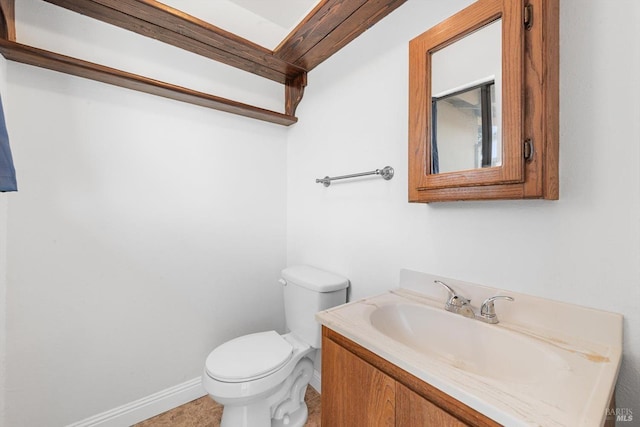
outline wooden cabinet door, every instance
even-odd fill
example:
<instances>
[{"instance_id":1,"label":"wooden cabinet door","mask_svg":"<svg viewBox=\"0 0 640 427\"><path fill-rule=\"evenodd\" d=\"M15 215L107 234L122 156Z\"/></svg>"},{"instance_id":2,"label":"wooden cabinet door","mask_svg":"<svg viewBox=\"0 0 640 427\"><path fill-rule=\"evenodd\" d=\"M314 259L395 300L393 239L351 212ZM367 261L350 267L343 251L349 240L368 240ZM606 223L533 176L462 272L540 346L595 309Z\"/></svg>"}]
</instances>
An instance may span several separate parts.
<instances>
[{"instance_id":1,"label":"wooden cabinet door","mask_svg":"<svg viewBox=\"0 0 640 427\"><path fill-rule=\"evenodd\" d=\"M322 348L322 391L321 398L323 427L374 427L395 426L395 393L396 381L329 339L323 337Z\"/></svg>"},{"instance_id":2,"label":"wooden cabinet door","mask_svg":"<svg viewBox=\"0 0 640 427\"><path fill-rule=\"evenodd\" d=\"M469 425L459 420L445 411L441 409L400 383L396 384L396 419L398 427L426 427L430 426L437 427L467 427Z\"/></svg>"}]
</instances>

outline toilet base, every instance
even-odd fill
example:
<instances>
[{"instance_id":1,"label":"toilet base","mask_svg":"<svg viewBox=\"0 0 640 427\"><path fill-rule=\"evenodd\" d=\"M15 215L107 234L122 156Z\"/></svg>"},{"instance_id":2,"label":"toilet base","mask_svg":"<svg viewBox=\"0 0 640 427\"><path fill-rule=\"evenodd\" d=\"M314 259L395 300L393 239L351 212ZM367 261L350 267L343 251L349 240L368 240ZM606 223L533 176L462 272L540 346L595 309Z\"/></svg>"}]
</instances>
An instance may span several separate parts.
<instances>
[{"instance_id":1,"label":"toilet base","mask_svg":"<svg viewBox=\"0 0 640 427\"><path fill-rule=\"evenodd\" d=\"M236 406L225 405L223 411L220 427L244 426L267 427L271 427L270 407L267 401L261 401L250 405Z\"/></svg>"},{"instance_id":2,"label":"toilet base","mask_svg":"<svg viewBox=\"0 0 640 427\"><path fill-rule=\"evenodd\" d=\"M303 357L298 362L290 375L271 393L249 401L238 399L237 404L230 400L225 400L224 404L221 427L303 427L308 417L308 410L304 399L305 393L313 372L313 363L308 357Z\"/></svg>"},{"instance_id":3,"label":"toilet base","mask_svg":"<svg viewBox=\"0 0 640 427\"><path fill-rule=\"evenodd\" d=\"M280 419L271 419L271 427L302 427L306 423L308 416L308 409L306 403L303 401L299 408L295 411L286 415Z\"/></svg>"}]
</instances>

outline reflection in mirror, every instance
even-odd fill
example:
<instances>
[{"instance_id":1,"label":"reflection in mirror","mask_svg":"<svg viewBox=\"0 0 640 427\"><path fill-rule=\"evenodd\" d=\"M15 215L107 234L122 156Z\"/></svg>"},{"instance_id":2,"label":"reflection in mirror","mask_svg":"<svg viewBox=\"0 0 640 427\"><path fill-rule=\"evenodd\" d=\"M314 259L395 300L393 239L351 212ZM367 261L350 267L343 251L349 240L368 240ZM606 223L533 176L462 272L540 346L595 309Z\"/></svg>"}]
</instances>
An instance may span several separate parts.
<instances>
[{"instance_id":1,"label":"reflection in mirror","mask_svg":"<svg viewBox=\"0 0 640 427\"><path fill-rule=\"evenodd\" d=\"M502 164L501 124L502 120L502 21L498 20L431 54L432 59L431 90L432 98L431 173L442 173L498 166Z\"/></svg>"},{"instance_id":2,"label":"reflection in mirror","mask_svg":"<svg viewBox=\"0 0 640 427\"><path fill-rule=\"evenodd\" d=\"M431 173L450 172L469 169L501 166L501 151L497 131L497 126L493 125L499 121L496 115L495 90L494 80L474 87L450 94L432 98L432 156ZM437 146L439 141L443 141L442 147ZM443 161L438 160L441 152Z\"/></svg>"}]
</instances>

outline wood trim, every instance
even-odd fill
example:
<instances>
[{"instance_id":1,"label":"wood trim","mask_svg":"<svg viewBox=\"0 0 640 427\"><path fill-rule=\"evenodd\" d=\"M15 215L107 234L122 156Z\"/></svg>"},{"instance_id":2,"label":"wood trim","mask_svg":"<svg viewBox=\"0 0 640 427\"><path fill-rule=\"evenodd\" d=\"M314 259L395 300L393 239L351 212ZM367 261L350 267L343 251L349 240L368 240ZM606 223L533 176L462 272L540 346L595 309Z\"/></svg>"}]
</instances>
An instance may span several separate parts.
<instances>
[{"instance_id":1,"label":"wood trim","mask_svg":"<svg viewBox=\"0 0 640 427\"><path fill-rule=\"evenodd\" d=\"M155 0L44 0L56 5L137 33L280 83L285 84L285 114L279 113L157 81L73 58L15 43L15 28L13 16L14 0L0 0L2 16L2 52L6 58L112 84L262 120L288 125L296 122L295 111L302 98L307 82L307 71L313 68L407 0L323 0L287 38L278 49L277 53Z\"/></svg>"},{"instance_id":2,"label":"wood trim","mask_svg":"<svg viewBox=\"0 0 640 427\"><path fill-rule=\"evenodd\" d=\"M288 79L285 86L285 113L294 117L297 107L301 101L304 94L304 90L307 84L307 73L302 73L292 79Z\"/></svg>"},{"instance_id":3,"label":"wood trim","mask_svg":"<svg viewBox=\"0 0 640 427\"><path fill-rule=\"evenodd\" d=\"M5 39L9 40L14 41L16 40L15 17L15 0L0 0L0 36Z\"/></svg>"},{"instance_id":4,"label":"wood trim","mask_svg":"<svg viewBox=\"0 0 640 427\"><path fill-rule=\"evenodd\" d=\"M6 40L0 39L0 52L7 59L94 80L167 98L265 121L288 126L296 122L296 117L260 108L178 86L130 73L70 57Z\"/></svg>"},{"instance_id":5,"label":"wood trim","mask_svg":"<svg viewBox=\"0 0 640 427\"><path fill-rule=\"evenodd\" d=\"M559 0L529 0L528 3L532 6L534 25L526 32L525 43L525 88L527 96L525 106L525 138L532 139L534 147L533 161L527 162L527 180L524 187L524 198L542 198L556 201L559 197L559 30Z\"/></svg>"},{"instance_id":6,"label":"wood trim","mask_svg":"<svg viewBox=\"0 0 640 427\"><path fill-rule=\"evenodd\" d=\"M410 202L457 201L486 200L495 200L522 199L524 195L523 185L519 183L514 184L503 184L484 186L456 187L421 190L410 188Z\"/></svg>"},{"instance_id":7,"label":"wood trim","mask_svg":"<svg viewBox=\"0 0 640 427\"><path fill-rule=\"evenodd\" d=\"M498 427L501 425L443 392L384 359L349 339L328 328L323 325L322 330L324 338L332 341L396 380L397 381L441 409L455 416L462 422L475 427Z\"/></svg>"},{"instance_id":8,"label":"wood trim","mask_svg":"<svg viewBox=\"0 0 640 427\"><path fill-rule=\"evenodd\" d=\"M410 115L410 145L419 153L416 157L421 161L412 162L412 185L421 190L467 186L513 183L524 182L524 161L522 153L523 111L523 53L524 49L523 6L522 1L504 0L482 0L473 4L433 27L410 42L411 68L410 92L412 95L410 107L418 112ZM431 128L429 124L431 120L431 55L498 19L502 22L502 145L503 157L502 166L455 172L432 174L429 167L431 163Z\"/></svg>"},{"instance_id":9,"label":"wood trim","mask_svg":"<svg viewBox=\"0 0 640 427\"><path fill-rule=\"evenodd\" d=\"M21 44L15 41L14 0L0 0L1 23L0 52L7 59L122 87L247 117L287 126L297 122L297 118L293 114L284 114L186 88L48 51ZM293 91L287 87L287 91L294 100L290 111L295 112L295 106L300 102L306 79L306 72L276 59L271 61L285 71L281 72L251 61L246 51L237 47L242 44L242 39L227 32L228 44L239 51L243 55L231 55L200 41L186 37L185 49L240 68L250 68L257 74L283 83L292 81ZM70 0L51 0L51 2L103 20L116 25L129 25L142 35L161 34L157 38L162 41L164 36L169 33L163 32L160 27L143 20L130 16L92 0L81 2ZM270 50L256 48L256 58L262 59L265 55L270 55ZM116 2L123 7L136 3L136 0ZM111 0L103 0L108 5ZM147 5L156 2L146 1Z\"/></svg>"},{"instance_id":10,"label":"wood trim","mask_svg":"<svg viewBox=\"0 0 640 427\"><path fill-rule=\"evenodd\" d=\"M275 55L281 59L291 63L295 63L303 56L312 49L346 19L365 3L367 0L322 0L274 50Z\"/></svg>"},{"instance_id":11,"label":"wood trim","mask_svg":"<svg viewBox=\"0 0 640 427\"><path fill-rule=\"evenodd\" d=\"M406 0L324 0L298 25L274 51L275 55L284 60L310 71L369 28L406 2Z\"/></svg>"},{"instance_id":12,"label":"wood trim","mask_svg":"<svg viewBox=\"0 0 640 427\"><path fill-rule=\"evenodd\" d=\"M164 42L284 84L304 72L314 68L405 2L407 0L324 0L296 27L273 52L250 41L154 0L44 0L59 6Z\"/></svg>"},{"instance_id":13,"label":"wood trim","mask_svg":"<svg viewBox=\"0 0 640 427\"><path fill-rule=\"evenodd\" d=\"M367 0L362 6L341 23L305 54L293 63L308 70L311 70L327 59L372 26L406 2L406 0Z\"/></svg>"},{"instance_id":14,"label":"wood trim","mask_svg":"<svg viewBox=\"0 0 640 427\"><path fill-rule=\"evenodd\" d=\"M152 0L44 0L56 5L163 42L283 84L305 71L274 56L273 52L249 41L170 7Z\"/></svg>"}]
</instances>

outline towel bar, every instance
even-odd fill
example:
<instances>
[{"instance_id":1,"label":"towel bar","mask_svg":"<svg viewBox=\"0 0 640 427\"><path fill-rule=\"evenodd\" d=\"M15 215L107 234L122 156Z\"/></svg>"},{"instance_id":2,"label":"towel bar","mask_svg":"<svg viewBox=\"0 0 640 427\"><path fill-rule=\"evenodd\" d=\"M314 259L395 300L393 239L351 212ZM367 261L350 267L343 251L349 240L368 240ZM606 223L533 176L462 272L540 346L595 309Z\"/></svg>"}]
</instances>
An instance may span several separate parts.
<instances>
[{"instance_id":1,"label":"towel bar","mask_svg":"<svg viewBox=\"0 0 640 427\"><path fill-rule=\"evenodd\" d=\"M330 186L331 181L358 177L372 175L380 175L383 179L388 180L392 179L394 175L394 170L391 166L387 166L382 169L377 169L373 171L366 172L347 175L332 177L326 176L320 179L316 179L316 183L322 183L326 187Z\"/></svg>"}]
</instances>

